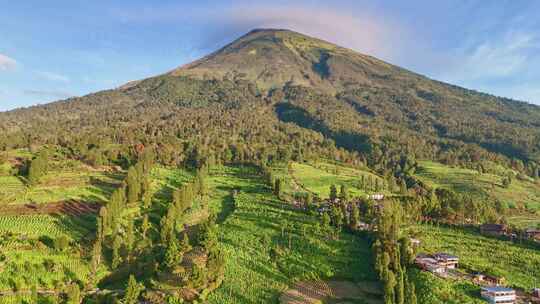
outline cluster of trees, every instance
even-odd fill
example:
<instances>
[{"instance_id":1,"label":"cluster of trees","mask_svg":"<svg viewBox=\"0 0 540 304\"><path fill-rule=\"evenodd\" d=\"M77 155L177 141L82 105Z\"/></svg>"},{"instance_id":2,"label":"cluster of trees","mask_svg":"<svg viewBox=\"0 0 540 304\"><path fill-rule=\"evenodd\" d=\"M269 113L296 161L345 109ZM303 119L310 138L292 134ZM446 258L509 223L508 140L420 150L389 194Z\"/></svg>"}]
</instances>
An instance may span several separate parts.
<instances>
[{"instance_id":1,"label":"cluster of trees","mask_svg":"<svg viewBox=\"0 0 540 304\"><path fill-rule=\"evenodd\" d=\"M30 185L35 185L39 183L42 177L46 175L48 171L49 165L49 154L48 149L44 149L38 153L29 163L28 168L28 181Z\"/></svg>"},{"instance_id":2,"label":"cluster of trees","mask_svg":"<svg viewBox=\"0 0 540 304\"><path fill-rule=\"evenodd\" d=\"M134 277L130 278L123 303L137 303L137 299L142 295L150 302L161 303L166 300L158 290L190 288L203 295L220 285L223 275L224 257L218 242L217 226L213 215L201 225L194 239L190 240L186 225L181 221L197 200L203 209L208 193L208 188L205 176L206 168L198 170L194 180L183 185L172 193L171 201L163 210L161 206L152 206L147 194L150 190L148 186L148 175L152 167L151 157L142 156L138 163L129 169L124 184L114 192L108 205L102 208L98 222L97 240L94 246L92 264L95 271L103 261L102 257L110 255L110 268L120 276L125 273L146 272L145 277L155 277L154 283L149 285L136 282ZM142 213L139 219L124 213L125 207L133 206L129 196L139 206ZM187 254L203 257L204 264L185 259ZM161 216L161 220L154 224L150 217ZM110 280L118 279L114 273ZM103 254L104 247L109 254ZM170 294L166 297L176 297Z\"/></svg>"},{"instance_id":3,"label":"cluster of trees","mask_svg":"<svg viewBox=\"0 0 540 304\"><path fill-rule=\"evenodd\" d=\"M417 301L414 283L407 278L407 267L413 263L415 255L408 236L403 236L400 229L401 224L402 210L399 204L387 200L377 217L377 226L376 239L373 245L373 249L375 258L375 269L380 279L384 286L384 296L385 304L416 304Z\"/></svg>"},{"instance_id":4,"label":"cluster of trees","mask_svg":"<svg viewBox=\"0 0 540 304\"><path fill-rule=\"evenodd\" d=\"M129 168L127 175L120 187L114 190L107 205L101 208L99 214L97 221L97 227L96 240L93 249L93 256L92 260L93 272L97 271L99 266L102 261L102 257L104 246L111 252L111 268L116 269L124 262L130 264L133 260L136 238L135 218L131 216L124 216L124 212L128 206L141 203L145 197L143 207L150 208L148 197L152 198L149 180L149 174L152 168L153 162L153 155L151 151L142 154L139 162ZM143 235L143 239L150 225L146 214L140 229Z\"/></svg>"}]
</instances>

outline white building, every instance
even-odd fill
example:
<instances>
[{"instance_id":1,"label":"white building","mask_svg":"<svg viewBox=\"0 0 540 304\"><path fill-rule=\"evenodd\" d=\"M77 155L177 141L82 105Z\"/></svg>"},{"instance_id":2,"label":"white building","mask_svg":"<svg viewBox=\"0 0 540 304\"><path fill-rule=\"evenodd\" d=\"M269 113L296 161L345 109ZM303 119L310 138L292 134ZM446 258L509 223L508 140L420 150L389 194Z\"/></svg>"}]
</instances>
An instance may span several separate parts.
<instances>
[{"instance_id":1,"label":"white building","mask_svg":"<svg viewBox=\"0 0 540 304\"><path fill-rule=\"evenodd\" d=\"M439 264L437 260L428 256L420 255L421 256L417 257L415 261L417 265L421 268L425 270L433 273L437 273L441 274L446 272L446 268L443 266Z\"/></svg>"},{"instance_id":2,"label":"white building","mask_svg":"<svg viewBox=\"0 0 540 304\"><path fill-rule=\"evenodd\" d=\"M481 292L481 296L491 304L515 304L516 300L516 294L515 290L509 288L501 287L482 287Z\"/></svg>"},{"instance_id":3,"label":"white building","mask_svg":"<svg viewBox=\"0 0 540 304\"><path fill-rule=\"evenodd\" d=\"M383 200L385 196L383 195L385 194L370 194L372 195L368 195L367 198L369 199L378 201L379 200Z\"/></svg>"}]
</instances>

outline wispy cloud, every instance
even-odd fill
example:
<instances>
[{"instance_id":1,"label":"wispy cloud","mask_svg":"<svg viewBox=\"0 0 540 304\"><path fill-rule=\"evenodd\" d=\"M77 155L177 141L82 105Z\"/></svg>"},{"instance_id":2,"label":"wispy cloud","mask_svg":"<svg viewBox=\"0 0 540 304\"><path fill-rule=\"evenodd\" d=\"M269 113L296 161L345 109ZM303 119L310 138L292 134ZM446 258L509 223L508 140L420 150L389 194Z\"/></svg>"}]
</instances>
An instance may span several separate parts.
<instances>
[{"instance_id":1,"label":"wispy cloud","mask_svg":"<svg viewBox=\"0 0 540 304\"><path fill-rule=\"evenodd\" d=\"M1 54L0 55L0 71L4 71L14 69L17 65L17 61L5 55Z\"/></svg>"},{"instance_id":2,"label":"wispy cloud","mask_svg":"<svg viewBox=\"0 0 540 304\"><path fill-rule=\"evenodd\" d=\"M70 82L70 78L66 76L59 74L51 72L43 71L36 71L35 73L39 78L50 81L67 83Z\"/></svg>"},{"instance_id":3,"label":"wispy cloud","mask_svg":"<svg viewBox=\"0 0 540 304\"><path fill-rule=\"evenodd\" d=\"M150 7L132 10L126 9L114 12L117 18L127 23L160 24L168 23L175 24L184 23L203 28L204 32L194 43L203 49L215 48L235 37L255 28L276 28L289 29L320 38L347 47L388 60L400 55L400 50L394 46L411 45L411 33L406 26L378 12L367 8L353 11L347 10L342 6L327 6L303 4L251 4L243 2L242 5L228 6L217 6L214 10L202 9L191 7L187 9L181 5L173 6Z\"/></svg>"},{"instance_id":4,"label":"wispy cloud","mask_svg":"<svg viewBox=\"0 0 540 304\"><path fill-rule=\"evenodd\" d=\"M501 37L494 37L487 41L483 41L469 47L458 49L455 55L455 61L444 76L449 79L457 82L476 81L482 81L513 76L530 68L533 61L537 54L540 44L538 37L531 33L515 32L507 32Z\"/></svg>"},{"instance_id":5,"label":"wispy cloud","mask_svg":"<svg viewBox=\"0 0 540 304\"><path fill-rule=\"evenodd\" d=\"M25 90L24 89L23 94L42 98L48 98L63 99L71 97L75 95L65 91L49 90Z\"/></svg>"}]
</instances>

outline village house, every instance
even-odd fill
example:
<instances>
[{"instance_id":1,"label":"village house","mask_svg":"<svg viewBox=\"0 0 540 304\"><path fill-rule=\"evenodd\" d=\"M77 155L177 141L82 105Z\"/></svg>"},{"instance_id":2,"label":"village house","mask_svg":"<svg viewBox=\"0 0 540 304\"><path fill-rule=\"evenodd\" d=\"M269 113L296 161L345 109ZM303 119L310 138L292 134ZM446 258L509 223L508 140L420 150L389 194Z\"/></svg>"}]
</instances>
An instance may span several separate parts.
<instances>
[{"instance_id":1,"label":"village house","mask_svg":"<svg viewBox=\"0 0 540 304\"><path fill-rule=\"evenodd\" d=\"M504 277L499 277L491 275L487 275L482 273L475 273L473 277L476 282L480 284L491 286L499 286L505 284L506 281Z\"/></svg>"},{"instance_id":2,"label":"village house","mask_svg":"<svg viewBox=\"0 0 540 304\"><path fill-rule=\"evenodd\" d=\"M446 268L438 264L437 260L436 260L431 257L427 255L420 255L416 257L415 262L421 269L434 273L438 273L441 274L446 272Z\"/></svg>"},{"instance_id":3,"label":"village house","mask_svg":"<svg viewBox=\"0 0 540 304\"><path fill-rule=\"evenodd\" d=\"M502 224L482 224L480 227L480 232L485 235L499 236L506 235L508 231L507 226Z\"/></svg>"},{"instance_id":4,"label":"village house","mask_svg":"<svg viewBox=\"0 0 540 304\"><path fill-rule=\"evenodd\" d=\"M415 262L421 269L434 273L445 273L449 269L455 269L459 261L458 257L443 253L438 253L433 255L429 255L421 254L416 257Z\"/></svg>"},{"instance_id":5,"label":"village house","mask_svg":"<svg viewBox=\"0 0 540 304\"><path fill-rule=\"evenodd\" d=\"M444 253L438 253L433 255L433 257L437 260L440 265L444 267L449 269L453 269L457 268L458 263L460 259L456 256L451 255Z\"/></svg>"},{"instance_id":6,"label":"village house","mask_svg":"<svg viewBox=\"0 0 540 304\"><path fill-rule=\"evenodd\" d=\"M367 198L373 200L383 200L385 196L383 195L385 194L370 194L372 195L368 195Z\"/></svg>"},{"instance_id":7,"label":"village house","mask_svg":"<svg viewBox=\"0 0 540 304\"><path fill-rule=\"evenodd\" d=\"M496 287L482 287L481 292L481 296L491 304L514 304L516 300L516 294L515 290L509 288L494 286Z\"/></svg>"}]
</instances>

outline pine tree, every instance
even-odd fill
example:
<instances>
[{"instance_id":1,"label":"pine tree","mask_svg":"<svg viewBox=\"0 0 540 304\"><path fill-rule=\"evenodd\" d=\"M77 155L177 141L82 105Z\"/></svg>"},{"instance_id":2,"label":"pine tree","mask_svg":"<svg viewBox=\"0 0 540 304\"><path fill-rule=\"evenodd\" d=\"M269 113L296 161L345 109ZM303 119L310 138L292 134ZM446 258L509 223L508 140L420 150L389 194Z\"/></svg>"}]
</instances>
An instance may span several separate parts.
<instances>
[{"instance_id":1,"label":"pine tree","mask_svg":"<svg viewBox=\"0 0 540 304\"><path fill-rule=\"evenodd\" d=\"M321 223L321 227L323 231L323 232L327 233L330 229L331 219L327 211L322 214Z\"/></svg>"},{"instance_id":2,"label":"pine tree","mask_svg":"<svg viewBox=\"0 0 540 304\"><path fill-rule=\"evenodd\" d=\"M128 283L122 303L123 304L136 304L138 303L138 299L143 289L142 285L138 283L133 275L130 275Z\"/></svg>"},{"instance_id":3,"label":"pine tree","mask_svg":"<svg viewBox=\"0 0 540 304\"><path fill-rule=\"evenodd\" d=\"M148 230L149 230L150 226L150 224L148 214L146 214L143 216L143 220L141 226L142 233L143 239L146 239Z\"/></svg>"},{"instance_id":4,"label":"pine tree","mask_svg":"<svg viewBox=\"0 0 540 304\"><path fill-rule=\"evenodd\" d=\"M135 204L139 199L141 188L140 182L137 170L136 168L132 166L128 170L127 179L126 177L127 183L127 190L128 190L127 194L127 199L129 204Z\"/></svg>"},{"instance_id":5,"label":"pine tree","mask_svg":"<svg viewBox=\"0 0 540 304\"><path fill-rule=\"evenodd\" d=\"M329 199L333 202L335 202L337 199L338 198L337 189L335 185L331 185L330 188L330 192Z\"/></svg>"},{"instance_id":6,"label":"pine tree","mask_svg":"<svg viewBox=\"0 0 540 304\"><path fill-rule=\"evenodd\" d=\"M405 302L405 282L404 271L400 268L397 273L397 279L395 291L396 299L396 304L404 304Z\"/></svg>"},{"instance_id":7,"label":"pine tree","mask_svg":"<svg viewBox=\"0 0 540 304\"><path fill-rule=\"evenodd\" d=\"M407 279L406 280L407 285L406 292L406 303L409 304L417 304L417 298L416 294L415 285L414 283Z\"/></svg>"},{"instance_id":8,"label":"pine tree","mask_svg":"<svg viewBox=\"0 0 540 304\"><path fill-rule=\"evenodd\" d=\"M190 244L189 238L186 232L183 233L182 241L180 245L180 251L185 254L186 253L192 250L190 249L192 248Z\"/></svg>"},{"instance_id":9,"label":"pine tree","mask_svg":"<svg viewBox=\"0 0 540 304\"><path fill-rule=\"evenodd\" d=\"M396 280L395 275L392 271L388 271L386 274L386 278L384 282L384 298L385 304L395 304L395 292Z\"/></svg>"},{"instance_id":10,"label":"pine tree","mask_svg":"<svg viewBox=\"0 0 540 304\"><path fill-rule=\"evenodd\" d=\"M348 202L349 200L349 193L348 189L346 185L341 185L339 197L342 203L343 202Z\"/></svg>"},{"instance_id":11,"label":"pine tree","mask_svg":"<svg viewBox=\"0 0 540 304\"><path fill-rule=\"evenodd\" d=\"M351 205L351 210L350 223L352 227L357 227L360 222L360 212L358 207L356 203L353 202Z\"/></svg>"},{"instance_id":12,"label":"pine tree","mask_svg":"<svg viewBox=\"0 0 540 304\"><path fill-rule=\"evenodd\" d=\"M404 195L407 194L408 189L407 186L407 185L404 179L401 179L400 188L400 193Z\"/></svg>"},{"instance_id":13,"label":"pine tree","mask_svg":"<svg viewBox=\"0 0 540 304\"><path fill-rule=\"evenodd\" d=\"M306 209L308 209L313 203L313 195L311 193L307 193L305 200Z\"/></svg>"},{"instance_id":14,"label":"pine tree","mask_svg":"<svg viewBox=\"0 0 540 304\"><path fill-rule=\"evenodd\" d=\"M119 234L115 234L112 246L112 268L116 270L122 261L120 255L121 241L119 236L117 235Z\"/></svg>"},{"instance_id":15,"label":"pine tree","mask_svg":"<svg viewBox=\"0 0 540 304\"><path fill-rule=\"evenodd\" d=\"M281 196L282 186L282 180L280 178L276 178L274 185L274 194L279 197Z\"/></svg>"},{"instance_id":16,"label":"pine tree","mask_svg":"<svg viewBox=\"0 0 540 304\"><path fill-rule=\"evenodd\" d=\"M145 209L149 209L151 207L152 203L152 194L150 190L145 190L143 196L142 200L143 204L143 206Z\"/></svg>"},{"instance_id":17,"label":"pine tree","mask_svg":"<svg viewBox=\"0 0 540 304\"><path fill-rule=\"evenodd\" d=\"M43 150L30 162L28 174L28 180L30 185L34 185L38 184L43 176L47 174L48 168L48 155L47 150Z\"/></svg>"},{"instance_id":18,"label":"pine tree","mask_svg":"<svg viewBox=\"0 0 540 304\"><path fill-rule=\"evenodd\" d=\"M173 239L170 239L167 247L164 259L164 263L167 268L171 271L181 262L181 258L179 254L179 249L178 247L176 238L171 238Z\"/></svg>"},{"instance_id":19,"label":"pine tree","mask_svg":"<svg viewBox=\"0 0 540 304\"><path fill-rule=\"evenodd\" d=\"M128 261L131 261L131 257L134 246L135 241L134 222L133 218L130 216L127 221L126 238L125 242L128 255Z\"/></svg>"},{"instance_id":20,"label":"pine tree","mask_svg":"<svg viewBox=\"0 0 540 304\"><path fill-rule=\"evenodd\" d=\"M331 212L332 222L339 230L343 225L343 221L344 217L341 209L334 205L333 207L332 205Z\"/></svg>"}]
</instances>

